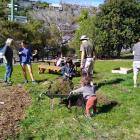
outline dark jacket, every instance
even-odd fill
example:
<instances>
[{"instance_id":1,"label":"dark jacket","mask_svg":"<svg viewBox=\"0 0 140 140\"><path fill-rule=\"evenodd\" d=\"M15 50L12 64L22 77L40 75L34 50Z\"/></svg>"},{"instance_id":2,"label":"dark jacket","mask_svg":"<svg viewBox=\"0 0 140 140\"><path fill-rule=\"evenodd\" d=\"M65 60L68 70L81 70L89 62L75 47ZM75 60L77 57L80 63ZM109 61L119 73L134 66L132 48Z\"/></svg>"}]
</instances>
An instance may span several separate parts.
<instances>
[{"instance_id":1,"label":"dark jacket","mask_svg":"<svg viewBox=\"0 0 140 140\"><path fill-rule=\"evenodd\" d=\"M13 51L11 47L7 46L7 48L5 54L6 59L8 64L12 64L13 60ZM4 45L4 47L5 47L5 46Z\"/></svg>"}]
</instances>

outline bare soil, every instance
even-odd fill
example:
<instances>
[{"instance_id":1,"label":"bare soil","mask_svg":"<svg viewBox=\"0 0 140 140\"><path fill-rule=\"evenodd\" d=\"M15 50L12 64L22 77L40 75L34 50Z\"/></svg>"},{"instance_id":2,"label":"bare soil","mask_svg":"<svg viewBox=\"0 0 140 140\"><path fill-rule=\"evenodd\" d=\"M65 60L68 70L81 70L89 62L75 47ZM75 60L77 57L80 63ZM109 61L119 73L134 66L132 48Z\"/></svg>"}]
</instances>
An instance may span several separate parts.
<instances>
[{"instance_id":1,"label":"bare soil","mask_svg":"<svg viewBox=\"0 0 140 140\"><path fill-rule=\"evenodd\" d=\"M19 86L3 86L2 82L1 84L0 82L0 140L3 140L10 136L14 136L20 131L19 124L20 121L25 118L25 109L30 105L31 101L30 95L29 94L21 85Z\"/></svg>"}]
</instances>

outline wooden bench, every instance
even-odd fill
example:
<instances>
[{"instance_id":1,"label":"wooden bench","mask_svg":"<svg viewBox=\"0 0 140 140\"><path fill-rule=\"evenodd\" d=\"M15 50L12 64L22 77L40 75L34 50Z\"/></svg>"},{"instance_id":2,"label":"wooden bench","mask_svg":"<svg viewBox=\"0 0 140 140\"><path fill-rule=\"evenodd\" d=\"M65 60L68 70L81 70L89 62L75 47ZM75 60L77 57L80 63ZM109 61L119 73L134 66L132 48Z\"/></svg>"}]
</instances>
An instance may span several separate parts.
<instances>
[{"instance_id":1,"label":"wooden bench","mask_svg":"<svg viewBox=\"0 0 140 140\"><path fill-rule=\"evenodd\" d=\"M48 70L49 73L53 72L57 72L57 73L61 71L61 67L49 65L42 64L38 66L39 70L39 74L42 73L46 72L44 71L47 70Z\"/></svg>"}]
</instances>

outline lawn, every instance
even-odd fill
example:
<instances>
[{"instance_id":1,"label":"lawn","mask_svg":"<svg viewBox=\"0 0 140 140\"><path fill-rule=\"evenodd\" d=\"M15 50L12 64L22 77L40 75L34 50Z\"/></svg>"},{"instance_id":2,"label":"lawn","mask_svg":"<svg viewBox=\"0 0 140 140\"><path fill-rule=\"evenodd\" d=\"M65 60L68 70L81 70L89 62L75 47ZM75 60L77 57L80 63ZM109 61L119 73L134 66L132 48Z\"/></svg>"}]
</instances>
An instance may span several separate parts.
<instances>
[{"instance_id":1,"label":"lawn","mask_svg":"<svg viewBox=\"0 0 140 140\"><path fill-rule=\"evenodd\" d=\"M98 114L90 119L88 119L83 116L83 112L81 108L73 107L71 111L64 106L58 104L59 100L57 98L55 101L54 110L50 110L49 98L45 96L42 100L38 101L39 94L46 90L42 86L41 81L46 80L54 80L60 75L49 74L47 73L38 75L37 64L34 64L33 66L35 78L41 82L37 85L27 84L25 86L32 98L32 105L27 109L26 113L26 117L20 124L21 132L13 138L10 137L9 139L30 140L94 140L92 139L101 140L140 140L140 118L139 120L140 114L140 88L133 88L132 73L127 75L113 74L111 73L111 69L122 66L123 67L132 67L132 61L121 61L117 61L97 61L95 65L94 79L93 77L94 82L98 87L97 93L106 96L109 100L117 102L117 105L98 104L97 109L99 110ZM14 84L22 83L23 79L21 69L17 64L14 68L13 78ZM0 67L0 77L2 77L4 73L4 67ZM73 80L75 84L79 84L80 77L78 77Z\"/></svg>"}]
</instances>

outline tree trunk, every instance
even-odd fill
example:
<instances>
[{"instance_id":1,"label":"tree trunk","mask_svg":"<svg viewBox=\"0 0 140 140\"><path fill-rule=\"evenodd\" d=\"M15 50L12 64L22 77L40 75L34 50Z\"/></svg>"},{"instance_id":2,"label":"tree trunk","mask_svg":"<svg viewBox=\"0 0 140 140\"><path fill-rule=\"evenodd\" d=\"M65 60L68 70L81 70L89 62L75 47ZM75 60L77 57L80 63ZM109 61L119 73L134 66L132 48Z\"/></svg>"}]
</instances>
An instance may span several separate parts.
<instances>
[{"instance_id":1,"label":"tree trunk","mask_svg":"<svg viewBox=\"0 0 140 140\"><path fill-rule=\"evenodd\" d=\"M117 46L117 57L120 58L121 51L123 46L124 45L120 44Z\"/></svg>"}]
</instances>

